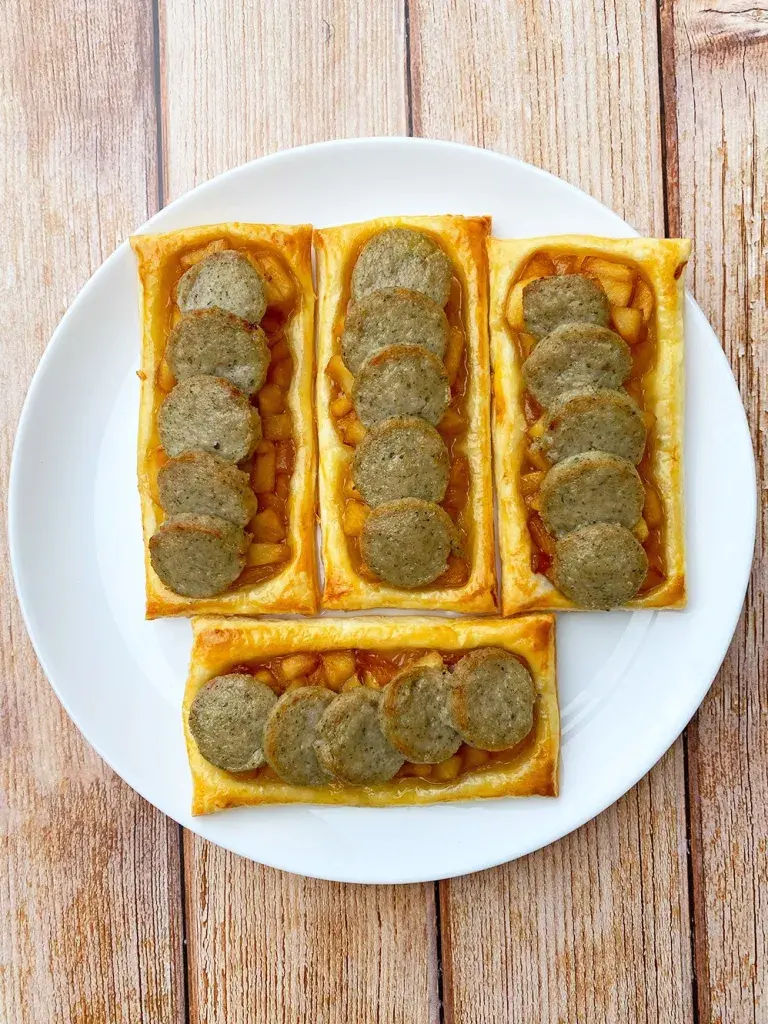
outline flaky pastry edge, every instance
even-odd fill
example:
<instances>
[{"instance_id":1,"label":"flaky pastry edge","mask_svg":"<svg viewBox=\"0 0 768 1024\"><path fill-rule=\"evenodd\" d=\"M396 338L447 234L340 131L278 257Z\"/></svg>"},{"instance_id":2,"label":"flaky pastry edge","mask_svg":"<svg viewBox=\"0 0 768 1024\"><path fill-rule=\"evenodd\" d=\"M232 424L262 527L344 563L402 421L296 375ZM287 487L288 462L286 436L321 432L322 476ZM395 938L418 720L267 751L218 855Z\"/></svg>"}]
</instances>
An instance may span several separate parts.
<instances>
[{"instance_id":1,"label":"flaky pastry edge","mask_svg":"<svg viewBox=\"0 0 768 1024\"><path fill-rule=\"evenodd\" d=\"M318 608L318 587L315 551L315 480L317 459L313 406L314 292L311 269L312 228L308 225L288 226L232 222L187 228L165 234L132 236L131 245L137 257L140 288L140 312L142 324L140 409L138 439L138 477L144 542L147 618L208 613L245 614L292 612L311 614ZM150 442L157 410L164 396L156 385L156 375L166 346L166 316L163 307L163 269L178 250L207 243L224 235L247 244L260 244L279 251L289 264L298 285L298 307L284 332L295 364L287 401L293 420L296 455L289 501L287 540L291 548L291 558L274 577L209 598L189 598L174 593L161 582L152 568L149 555L149 540L159 523L151 492Z\"/></svg>"},{"instance_id":2,"label":"flaky pastry edge","mask_svg":"<svg viewBox=\"0 0 768 1024\"><path fill-rule=\"evenodd\" d=\"M183 705L183 723L193 785L192 814L199 815L243 805L302 803L381 807L421 805L455 800L509 796L558 796L560 727L556 680L555 621L552 615L538 614L511 619L478 619L399 617L321 618L310 620L255 620L204 617L193 620L193 646ZM320 787L295 787L276 779L240 779L213 766L202 758L188 728L189 710L196 693L208 680L252 659L264 660L290 653L368 648L379 650L413 648L445 651L471 649L484 646L498 646L523 657L530 668L537 692L536 735L532 748L524 760L471 771L451 783L431 784L415 776L363 787L332 785Z\"/></svg>"},{"instance_id":3,"label":"flaky pastry edge","mask_svg":"<svg viewBox=\"0 0 768 1024\"><path fill-rule=\"evenodd\" d=\"M321 549L325 578L322 607L335 610L361 610L381 607L484 613L496 611L494 532L492 483L488 469L491 457L490 414L490 370L488 336L488 286L485 244L490 230L490 217L441 216L393 216L314 232L317 263L318 297L316 409L320 450L319 479L319 504L321 527ZM334 332L349 262L362 240L383 229L405 227L427 231L436 237L463 277L467 346L470 374L467 407L469 425L465 445L471 476L469 503L473 524L470 555L471 573L465 586L408 590L361 578L352 565L342 524L343 500L341 491L345 473L355 451L340 440L330 412L331 386L324 369L332 356L341 350Z\"/></svg>"},{"instance_id":4,"label":"flaky pastry edge","mask_svg":"<svg viewBox=\"0 0 768 1024\"><path fill-rule=\"evenodd\" d=\"M526 423L523 404L525 390L519 351L507 325L505 309L509 291L526 261L538 251L622 259L633 263L641 270L654 294L657 337L657 356L647 392L655 419L656 442L652 466L665 517L664 549L668 579L646 595L634 598L622 607L679 609L686 605L684 492L683 487L684 363L684 287L682 270L691 252L690 240L631 238L614 239L575 235L559 235L535 238L488 241L490 281L490 330L493 373L493 428L494 470L498 507L498 527L502 574L502 607L504 615L533 610L579 610L578 606L562 595L546 577L531 570L531 544L524 500L519 489L519 477L526 446Z\"/></svg>"}]
</instances>

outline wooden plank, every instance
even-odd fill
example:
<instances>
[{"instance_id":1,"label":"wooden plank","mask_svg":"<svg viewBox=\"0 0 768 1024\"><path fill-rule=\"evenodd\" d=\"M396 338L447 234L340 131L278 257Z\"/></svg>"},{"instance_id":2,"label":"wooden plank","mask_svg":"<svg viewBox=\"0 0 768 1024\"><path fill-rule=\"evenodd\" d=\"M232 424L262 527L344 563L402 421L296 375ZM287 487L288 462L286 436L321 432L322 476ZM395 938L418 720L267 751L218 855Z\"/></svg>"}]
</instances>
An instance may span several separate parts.
<instances>
[{"instance_id":1,"label":"wooden plank","mask_svg":"<svg viewBox=\"0 0 768 1024\"><path fill-rule=\"evenodd\" d=\"M756 1023L768 1020L768 919L765 894L768 884L768 740L763 720L768 700L768 663L766 635L768 579L766 490L768 486L766 439L768 432L768 278L765 271L768 258L768 127L765 116L768 76L768 10L764 5L730 0L685 0L661 4L667 143L670 162L670 227L694 238L693 291L721 339L734 371L750 421L757 460L761 511L751 586L736 637L721 672L689 733L693 888L699 1021Z\"/></svg>"},{"instance_id":2,"label":"wooden plank","mask_svg":"<svg viewBox=\"0 0 768 1024\"><path fill-rule=\"evenodd\" d=\"M523 860L483 873L440 884L440 907L446 1024L529 1019L534 1006L537 1021L597 1024L643 1021L674 1024L691 1019L690 971L685 881L684 805L679 793L680 751L676 746L650 775L616 805L566 839Z\"/></svg>"},{"instance_id":3,"label":"wooden plank","mask_svg":"<svg viewBox=\"0 0 768 1024\"><path fill-rule=\"evenodd\" d=\"M650 0L629 4L616 0L501 0L491 5L454 0L449 7L441 0L410 0L410 29L414 134L463 142L508 153L547 170L584 189L627 218L639 231L664 232L660 134L657 129L660 108L655 4Z\"/></svg>"},{"instance_id":4,"label":"wooden plank","mask_svg":"<svg viewBox=\"0 0 768 1024\"><path fill-rule=\"evenodd\" d=\"M184 1016L178 828L126 787L85 743L66 716L39 669L13 597L4 521L0 527L0 659L2 736L0 858L0 1020L20 1024L43 1022L180 1022ZM21 2L4 4L0 48L2 218L0 296L4 325L0 451L3 481L7 478L12 438L26 387L51 332L82 284L128 232L153 212L157 204L152 59L152 18L150 2L87 5L61 0L33 5Z\"/></svg>"},{"instance_id":5,"label":"wooden plank","mask_svg":"<svg viewBox=\"0 0 768 1024\"><path fill-rule=\"evenodd\" d=\"M226 1020L228 1024L309 1020L324 1024L352 1021L421 1023L438 1019L434 889L432 885L396 888L343 886L304 879L250 864L187 833L185 843L190 1021ZM206 177L268 151L333 136L404 132L406 127L404 22L402 4L338 2L296 5L288 1L189 6L179 0L168 0L163 15L167 195L174 197Z\"/></svg>"},{"instance_id":6,"label":"wooden plank","mask_svg":"<svg viewBox=\"0 0 768 1024\"><path fill-rule=\"evenodd\" d=\"M684 755L679 741L648 777L614 807L571 836L528 859L483 874L440 884L440 899L446 1023L529 1019L532 1005L540 1022L578 1021L582 1024L643 1020L674 1022L690 1019L692 1008L686 848ZM490 6L455 0L449 19L440 0L410 0L414 127L417 133L482 145L529 160L575 183L621 213L641 231L664 235L664 205L659 124L660 103L655 4L594 0L508 1Z\"/></svg>"},{"instance_id":7,"label":"wooden plank","mask_svg":"<svg viewBox=\"0 0 768 1024\"><path fill-rule=\"evenodd\" d=\"M351 0L320 0L298 4L293 0L258 0L252 3L230 0L219 3L190 5L182 0L166 0L161 15L161 33L164 52L164 76L167 195L175 196L227 169L276 150L332 138L407 133L404 20L402 0L383 0L365 5Z\"/></svg>"},{"instance_id":8,"label":"wooden plank","mask_svg":"<svg viewBox=\"0 0 768 1024\"><path fill-rule=\"evenodd\" d=\"M187 851L187 901L190 1022L285 1022L308 1021L324 1024L355 1022L409 1022L437 1022L434 885L381 887L336 884L287 875L224 853L219 849L188 834Z\"/></svg>"}]
</instances>

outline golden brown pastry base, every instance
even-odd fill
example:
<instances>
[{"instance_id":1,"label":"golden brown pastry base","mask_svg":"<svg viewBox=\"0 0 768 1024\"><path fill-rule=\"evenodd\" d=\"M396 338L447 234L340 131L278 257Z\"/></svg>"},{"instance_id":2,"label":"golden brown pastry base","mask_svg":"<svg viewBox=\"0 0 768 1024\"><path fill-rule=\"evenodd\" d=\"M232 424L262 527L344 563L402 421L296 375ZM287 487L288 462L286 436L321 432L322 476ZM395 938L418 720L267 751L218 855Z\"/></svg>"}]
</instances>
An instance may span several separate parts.
<instances>
[{"instance_id":1,"label":"golden brown pastry base","mask_svg":"<svg viewBox=\"0 0 768 1024\"><path fill-rule=\"evenodd\" d=\"M492 487L489 469L491 456L490 423L490 379L487 325L488 299L485 246L491 222L486 217L429 216L425 217L389 217L315 232L318 280L317 417L320 450L319 499L325 584L322 596L323 608L350 610L384 607L486 613L496 610ZM331 357L340 351L339 328L347 296L345 284L361 245L376 232L393 227L409 227L425 231L435 237L452 260L463 286L469 380L467 395L468 427L464 443L470 469L470 491L465 513L472 519L468 556L470 576L463 586L408 590L363 578L353 565L342 525L344 478L354 450L341 442L330 413L331 385L324 371Z\"/></svg>"},{"instance_id":2,"label":"golden brown pastry base","mask_svg":"<svg viewBox=\"0 0 768 1024\"><path fill-rule=\"evenodd\" d=\"M312 399L314 295L311 273L311 227L226 223L185 229L162 235L135 236L130 240L138 261L143 332L141 351L141 391L138 448L138 474L145 553L146 618L207 613L246 614L277 612L311 613L317 610L318 591L315 555L315 511L314 490L316 451ZM288 505L288 534L291 556L274 575L262 581L227 591L210 598L189 598L178 595L165 586L155 574L150 563L148 542L159 524L159 510L152 500L152 452L155 445L155 416L165 394L156 386L156 377L163 358L167 337L167 269L181 252L223 237L244 245L252 245L279 252L288 263L295 278L298 292L296 309L284 332L293 357L293 372L287 404L292 416L296 454Z\"/></svg>"},{"instance_id":3,"label":"golden brown pastry base","mask_svg":"<svg viewBox=\"0 0 768 1024\"><path fill-rule=\"evenodd\" d=\"M499 514L499 540L502 570L502 606L504 615L537 609L578 610L545 576L531 571L532 547L524 501L519 489L519 477L527 445L523 379L519 352L506 320L507 294L525 263L537 251L603 257L631 263L641 271L654 294L657 348L655 368L644 379L647 410L656 416L652 471L663 505L666 580L654 589L629 601L626 608L681 608L686 604L683 481L684 342L683 327L684 288L681 271L690 253L689 240L607 239L588 236L563 235L529 239L489 240L491 349L493 366L493 422L494 468Z\"/></svg>"},{"instance_id":4,"label":"golden brown pastry base","mask_svg":"<svg viewBox=\"0 0 768 1024\"><path fill-rule=\"evenodd\" d=\"M399 617L325 618L310 620L255 620L201 617L193 621L194 639L183 708L185 734L193 782L192 813L198 815L230 807L270 803L309 803L366 806L405 806L474 798L508 796L557 796L560 731L555 672L554 617L541 614L507 620ZM445 652L468 650L483 646L498 646L525 658L537 690L534 737L515 761L493 763L471 771L448 783L431 783L417 777L398 778L382 784L360 787L333 784L321 787L295 787L272 777L240 778L219 769L203 759L187 727L189 709L197 692L208 680L252 660L264 660L288 653L359 649L381 650L434 649Z\"/></svg>"}]
</instances>

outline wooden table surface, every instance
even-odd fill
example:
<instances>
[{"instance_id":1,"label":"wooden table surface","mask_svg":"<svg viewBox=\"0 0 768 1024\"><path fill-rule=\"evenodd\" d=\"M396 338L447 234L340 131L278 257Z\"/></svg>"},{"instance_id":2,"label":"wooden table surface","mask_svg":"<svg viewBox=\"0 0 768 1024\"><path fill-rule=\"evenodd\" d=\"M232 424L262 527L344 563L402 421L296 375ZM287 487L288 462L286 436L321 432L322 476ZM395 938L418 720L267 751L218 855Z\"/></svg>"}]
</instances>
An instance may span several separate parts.
<instances>
[{"instance_id":1,"label":"wooden table surface","mask_svg":"<svg viewBox=\"0 0 768 1024\"><path fill-rule=\"evenodd\" d=\"M768 762L766 632L766 519L762 519L750 594L726 663L692 725L644 780L602 816L546 850L505 867L435 885L359 887L311 881L254 865L185 832L134 794L85 743L54 697L33 655L13 594L6 550L2 554L0 890L0 1024L67 1022L234 1024L438 1023L768 1022ZM583 187L648 235L682 234L696 239L689 284L723 342L748 410L765 498L768 373L768 7L763 0L270 0L38 0L4 0L0 28L2 435L3 483L23 396L50 334L83 283L124 238L165 203L229 167L285 147L343 136L410 134L457 140L516 155Z\"/></svg>"}]
</instances>

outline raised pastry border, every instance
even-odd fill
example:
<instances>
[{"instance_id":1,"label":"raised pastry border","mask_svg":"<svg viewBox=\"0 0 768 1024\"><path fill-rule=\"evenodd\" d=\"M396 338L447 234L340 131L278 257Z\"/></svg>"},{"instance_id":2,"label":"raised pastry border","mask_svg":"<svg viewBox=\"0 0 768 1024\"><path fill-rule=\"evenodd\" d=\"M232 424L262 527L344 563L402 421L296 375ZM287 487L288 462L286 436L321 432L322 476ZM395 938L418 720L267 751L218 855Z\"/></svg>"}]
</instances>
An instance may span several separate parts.
<instances>
[{"instance_id":1,"label":"raised pastry border","mask_svg":"<svg viewBox=\"0 0 768 1024\"><path fill-rule=\"evenodd\" d=\"M490 228L490 217L437 216L389 217L317 231L314 236L317 260L318 296L317 354L318 364L316 399L320 452L319 501L322 538L321 549L325 576L322 607L337 610L355 610L382 607L483 613L496 611L492 484L489 469L491 454L490 421L490 368L487 325L488 313L488 289L486 243ZM465 586L406 590L362 578L352 565L342 524L342 483L354 450L341 442L330 413L331 385L324 370L332 356L340 351L338 325L341 303L346 299L344 284L351 263L363 241L378 231L397 226L424 230L437 238L461 276L465 303L465 322L470 373L467 396L468 428L465 445L471 476L468 504L473 524L470 541L471 574Z\"/></svg>"},{"instance_id":2,"label":"raised pastry border","mask_svg":"<svg viewBox=\"0 0 768 1024\"><path fill-rule=\"evenodd\" d=\"M330 617L307 620L255 620L220 618L200 618L193 620L193 644L183 706L184 728L193 784L192 813L198 815L230 807L271 803L305 803L365 806L404 806L485 797L542 795L557 796L560 733L556 678L554 616L540 614L510 619L479 619L396 617ZM189 710L196 693L208 680L252 659L267 659L287 653L358 649L385 650L411 648L447 651L474 649L483 646L498 646L523 657L531 670L537 692L535 743L522 760L475 770L450 783L431 784L417 777L400 778L386 783L362 787L331 785L323 787L295 787L276 779L240 779L204 761L187 726Z\"/></svg>"},{"instance_id":3,"label":"raised pastry border","mask_svg":"<svg viewBox=\"0 0 768 1024\"><path fill-rule=\"evenodd\" d=\"M628 608L683 608L686 602L684 499L683 488L684 354L683 304L684 300L683 268L690 254L691 242L680 239L613 239L576 235L559 235L535 238L504 240L489 238L488 245L490 280L490 330L493 373L493 429L494 469L498 509L498 527L502 574L502 607L504 615L533 610L578 610L577 606L558 591L546 577L531 570L531 544L524 501L519 489L519 476L527 442L524 409L524 387L519 352L507 324L505 310L509 290L526 261L537 251L614 258L633 262L643 274L655 295L657 346L656 367L644 379L649 411L654 414L656 432L652 465L665 516L664 545L667 579L659 587L627 603Z\"/></svg>"},{"instance_id":4,"label":"raised pastry border","mask_svg":"<svg viewBox=\"0 0 768 1024\"><path fill-rule=\"evenodd\" d=\"M140 408L138 442L138 477L144 538L147 618L207 613L246 614L290 612L314 613L318 605L318 588L315 549L315 478L317 462L312 387L313 363L314 293L311 270L311 247L312 229L310 225L286 226L238 223L224 223L188 228L164 234L133 236L130 241L138 262L142 327ZM155 383L167 340L167 312L164 306L164 272L168 263L180 250L209 242L224 235L240 242L277 250L286 259L297 281L299 304L285 331L295 366L287 401L293 420L296 455L288 508L288 542L291 547L291 558L275 576L241 589L228 591L211 598L187 598L174 593L161 582L151 567L148 543L159 523L151 489L151 451L156 413L164 396Z\"/></svg>"}]
</instances>

